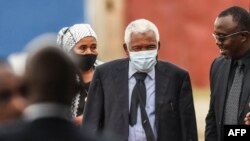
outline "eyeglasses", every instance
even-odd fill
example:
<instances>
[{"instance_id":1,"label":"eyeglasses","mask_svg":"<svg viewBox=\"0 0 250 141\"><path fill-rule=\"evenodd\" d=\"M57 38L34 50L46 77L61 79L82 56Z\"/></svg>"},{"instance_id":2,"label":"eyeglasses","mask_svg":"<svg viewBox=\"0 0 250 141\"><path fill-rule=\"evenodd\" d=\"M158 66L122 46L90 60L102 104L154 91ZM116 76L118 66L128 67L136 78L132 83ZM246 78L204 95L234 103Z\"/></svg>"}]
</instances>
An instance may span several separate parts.
<instances>
[{"instance_id":1,"label":"eyeglasses","mask_svg":"<svg viewBox=\"0 0 250 141\"><path fill-rule=\"evenodd\" d=\"M235 32L231 34L226 35L226 36L214 34L215 33L212 34L215 39L216 40L220 42L223 42L229 38L233 36L237 35L241 33L248 33L249 35L249 32L247 31L238 31L240 32Z\"/></svg>"}]
</instances>

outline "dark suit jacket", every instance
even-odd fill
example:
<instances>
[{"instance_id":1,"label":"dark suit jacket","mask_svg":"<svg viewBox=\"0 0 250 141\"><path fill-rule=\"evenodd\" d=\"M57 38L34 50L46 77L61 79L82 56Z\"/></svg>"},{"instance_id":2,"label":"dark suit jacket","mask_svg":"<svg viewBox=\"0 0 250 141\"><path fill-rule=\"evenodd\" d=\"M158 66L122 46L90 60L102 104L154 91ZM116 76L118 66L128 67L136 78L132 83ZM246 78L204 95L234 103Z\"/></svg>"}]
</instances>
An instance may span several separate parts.
<instances>
[{"instance_id":1,"label":"dark suit jacket","mask_svg":"<svg viewBox=\"0 0 250 141\"><path fill-rule=\"evenodd\" d=\"M36 120L32 122L27 122L21 121L12 123L8 125L6 125L0 128L0 141L97 141L96 137L92 136L85 132L82 132L72 123L66 120L59 118L42 118ZM102 141L104 140L100 140L98 141Z\"/></svg>"},{"instance_id":2,"label":"dark suit jacket","mask_svg":"<svg viewBox=\"0 0 250 141\"><path fill-rule=\"evenodd\" d=\"M158 141L197 141L197 132L195 114L190 80L188 72L172 64L165 62L159 61L155 67L155 74L156 78L155 87L156 94L155 99L155 112L157 129ZM85 120L83 124L83 128L87 126L89 130L96 132L101 130L110 131L120 136L125 140L128 140L129 126L129 109L128 78L128 73L129 59L120 59L101 65L96 68L94 76L89 90L88 99L85 111Z\"/></svg>"},{"instance_id":3,"label":"dark suit jacket","mask_svg":"<svg viewBox=\"0 0 250 141\"><path fill-rule=\"evenodd\" d=\"M232 61L230 59L226 59L225 60L223 56L221 56L214 61L211 67L210 74L210 81L211 97L209 111L206 118L206 123L205 140L208 141L219 141L223 140L223 136L222 131L224 123L223 118L224 109L227 92L227 87L231 64ZM249 112L249 108L248 104L250 101L249 97L250 93L250 75L249 66L250 58L247 58L246 62L248 63L244 70L244 75L242 91L239 104L238 123L240 124L244 124L244 118L247 112Z\"/></svg>"}]
</instances>

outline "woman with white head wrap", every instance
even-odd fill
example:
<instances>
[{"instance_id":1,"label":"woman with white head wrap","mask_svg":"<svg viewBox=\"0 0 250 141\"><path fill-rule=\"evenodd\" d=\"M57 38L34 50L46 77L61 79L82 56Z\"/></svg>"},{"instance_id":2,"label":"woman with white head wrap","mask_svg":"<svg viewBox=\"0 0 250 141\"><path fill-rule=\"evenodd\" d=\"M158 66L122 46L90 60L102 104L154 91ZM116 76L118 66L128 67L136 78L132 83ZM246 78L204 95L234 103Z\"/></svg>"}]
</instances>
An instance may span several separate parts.
<instances>
[{"instance_id":1,"label":"woman with white head wrap","mask_svg":"<svg viewBox=\"0 0 250 141\"><path fill-rule=\"evenodd\" d=\"M75 119L76 124L81 124L83 111L84 110L85 100L87 96L89 85L92 79L94 72L94 66L98 64L96 59L98 54L96 48L97 50L97 36L89 24L76 24L70 27L65 27L60 30L57 37L57 42L60 47L70 55L75 63L79 68L81 72L82 79L83 81L82 85L82 89L79 94L77 94L72 103L72 113L73 117L77 117Z\"/></svg>"}]
</instances>

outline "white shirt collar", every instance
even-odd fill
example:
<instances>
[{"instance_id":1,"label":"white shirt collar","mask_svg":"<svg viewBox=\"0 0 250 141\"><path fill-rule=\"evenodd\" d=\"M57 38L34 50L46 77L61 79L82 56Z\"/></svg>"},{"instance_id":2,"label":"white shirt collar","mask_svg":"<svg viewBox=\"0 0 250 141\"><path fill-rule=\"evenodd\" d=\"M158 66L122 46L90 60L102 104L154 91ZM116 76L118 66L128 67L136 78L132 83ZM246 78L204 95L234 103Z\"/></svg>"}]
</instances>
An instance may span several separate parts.
<instances>
[{"instance_id":1,"label":"white shirt collar","mask_svg":"<svg viewBox=\"0 0 250 141\"><path fill-rule=\"evenodd\" d=\"M72 120L71 113L71 111L70 106L63 105L51 103L40 103L36 104L32 104L26 108L25 109L23 113L23 116L24 120L31 121L33 121L37 119L44 118L55 117L64 119L68 120Z\"/></svg>"}]
</instances>

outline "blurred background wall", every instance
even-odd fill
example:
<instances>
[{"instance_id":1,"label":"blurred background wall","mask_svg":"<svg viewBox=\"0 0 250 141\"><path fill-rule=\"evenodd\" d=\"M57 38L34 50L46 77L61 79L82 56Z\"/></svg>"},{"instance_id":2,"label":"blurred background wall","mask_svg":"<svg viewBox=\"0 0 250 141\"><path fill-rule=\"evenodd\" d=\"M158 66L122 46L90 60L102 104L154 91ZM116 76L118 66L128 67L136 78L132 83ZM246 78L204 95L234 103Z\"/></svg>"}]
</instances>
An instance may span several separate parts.
<instances>
[{"instance_id":1,"label":"blurred background wall","mask_svg":"<svg viewBox=\"0 0 250 141\"><path fill-rule=\"evenodd\" d=\"M56 33L64 26L69 26L75 23L85 22L85 17L83 16L85 12L84 7L84 1L82 0L22 0L1 0L0 3L0 57L7 57L10 53L21 51L30 40L35 37L41 34L49 32Z\"/></svg>"}]
</instances>

